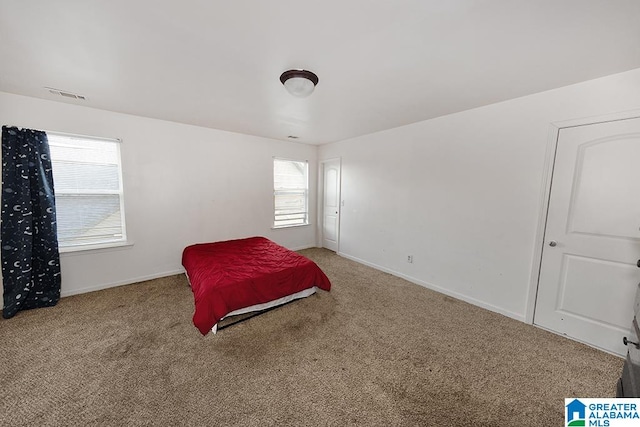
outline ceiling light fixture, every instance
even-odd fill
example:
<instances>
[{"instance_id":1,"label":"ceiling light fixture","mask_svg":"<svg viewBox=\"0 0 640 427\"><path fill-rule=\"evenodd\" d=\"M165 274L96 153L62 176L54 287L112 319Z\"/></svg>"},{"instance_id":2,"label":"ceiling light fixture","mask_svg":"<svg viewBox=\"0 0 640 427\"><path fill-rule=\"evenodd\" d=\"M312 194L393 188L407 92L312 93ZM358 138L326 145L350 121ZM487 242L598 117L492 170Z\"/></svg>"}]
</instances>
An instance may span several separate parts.
<instances>
[{"instance_id":1,"label":"ceiling light fixture","mask_svg":"<svg viewBox=\"0 0 640 427\"><path fill-rule=\"evenodd\" d=\"M319 81L318 77L315 73L305 70L294 69L283 72L279 79L291 95L298 97L308 97L314 90Z\"/></svg>"}]
</instances>

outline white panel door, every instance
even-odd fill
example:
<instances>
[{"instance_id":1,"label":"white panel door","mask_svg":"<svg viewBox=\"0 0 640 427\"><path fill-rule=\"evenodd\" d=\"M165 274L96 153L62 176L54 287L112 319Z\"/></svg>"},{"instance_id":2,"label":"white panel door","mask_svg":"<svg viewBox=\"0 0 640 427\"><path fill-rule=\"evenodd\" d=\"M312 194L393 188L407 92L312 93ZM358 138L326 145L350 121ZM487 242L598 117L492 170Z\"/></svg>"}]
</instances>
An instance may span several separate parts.
<instances>
[{"instance_id":1,"label":"white panel door","mask_svg":"<svg viewBox=\"0 0 640 427\"><path fill-rule=\"evenodd\" d=\"M323 234L322 247L338 252L339 228L340 196L340 159L335 159L323 162L323 229Z\"/></svg>"},{"instance_id":2,"label":"white panel door","mask_svg":"<svg viewBox=\"0 0 640 427\"><path fill-rule=\"evenodd\" d=\"M621 338L628 333L633 316L633 301L640 274L636 264L640 256L640 118L560 129L554 166L534 321L538 325L608 351L622 355L627 352Z\"/></svg>"}]
</instances>

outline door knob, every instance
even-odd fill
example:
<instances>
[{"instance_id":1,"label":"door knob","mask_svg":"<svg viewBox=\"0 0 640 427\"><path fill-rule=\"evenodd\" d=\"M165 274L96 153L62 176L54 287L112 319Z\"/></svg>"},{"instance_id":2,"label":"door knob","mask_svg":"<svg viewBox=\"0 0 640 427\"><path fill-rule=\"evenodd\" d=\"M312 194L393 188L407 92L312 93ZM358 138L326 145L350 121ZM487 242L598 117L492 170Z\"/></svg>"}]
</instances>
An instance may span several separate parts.
<instances>
[{"instance_id":1,"label":"door knob","mask_svg":"<svg viewBox=\"0 0 640 427\"><path fill-rule=\"evenodd\" d=\"M637 263L637 267L639 267L640 269L640 260L638 260Z\"/></svg>"},{"instance_id":2,"label":"door knob","mask_svg":"<svg viewBox=\"0 0 640 427\"><path fill-rule=\"evenodd\" d=\"M549 242L549 246L553 247L557 246L557 242L553 240Z\"/></svg>"}]
</instances>

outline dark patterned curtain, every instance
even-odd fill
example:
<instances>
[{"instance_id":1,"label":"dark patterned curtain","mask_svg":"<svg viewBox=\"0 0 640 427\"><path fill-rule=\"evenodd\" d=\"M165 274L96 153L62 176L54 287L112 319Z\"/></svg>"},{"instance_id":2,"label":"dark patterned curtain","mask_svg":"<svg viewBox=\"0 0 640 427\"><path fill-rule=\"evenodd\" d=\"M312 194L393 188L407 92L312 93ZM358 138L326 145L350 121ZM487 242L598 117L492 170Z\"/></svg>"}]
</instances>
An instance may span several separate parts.
<instances>
[{"instance_id":1,"label":"dark patterned curtain","mask_svg":"<svg viewBox=\"0 0 640 427\"><path fill-rule=\"evenodd\" d=\"M52 169L46 132L41 131L2 126L2 193L1 224L0 229L2 273L4 292L3 318L7 319L13 317L18 311L22 310L55 305L59 299L61 282Z\"/></svg>"}]
</instances>

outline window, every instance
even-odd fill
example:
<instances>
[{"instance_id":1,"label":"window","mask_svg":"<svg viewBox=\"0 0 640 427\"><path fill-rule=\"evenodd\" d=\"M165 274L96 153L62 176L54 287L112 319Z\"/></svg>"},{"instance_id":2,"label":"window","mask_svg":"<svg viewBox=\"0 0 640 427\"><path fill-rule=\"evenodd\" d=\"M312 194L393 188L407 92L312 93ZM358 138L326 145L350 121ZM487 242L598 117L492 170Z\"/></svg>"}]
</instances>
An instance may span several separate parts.
<instances>
[{"instance_id":1,"label":"window","mask_svg":"<svg viewBox=\"0 0 640 427\"><path fill-rule=\"evenodd\" d=\"M80 247L86 245L115 243L126 241L120 155L120 141L113 139L104 139L47 132L51 155L56 203L58 239L60 248Z\"/></svg>"},{"instance_id":2,"label":"window","mask_svg":"<svg viewBox=\"0 0 640 427\"><path fill-rule=\"evenodd\" d=\"M295 226L308 224L308 161L296 161L274 158L273 162L274 166L274 228Z\"/></svg>"}]
</instances>

